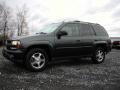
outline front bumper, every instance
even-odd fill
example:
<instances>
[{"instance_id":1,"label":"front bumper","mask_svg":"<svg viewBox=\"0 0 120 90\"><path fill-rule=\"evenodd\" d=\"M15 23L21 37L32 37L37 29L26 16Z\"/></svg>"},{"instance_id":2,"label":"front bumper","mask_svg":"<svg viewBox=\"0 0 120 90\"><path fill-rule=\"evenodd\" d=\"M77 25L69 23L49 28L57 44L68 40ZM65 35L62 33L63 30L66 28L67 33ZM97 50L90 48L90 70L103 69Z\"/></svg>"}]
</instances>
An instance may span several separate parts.
<instances>
[{"instance_id":1,"label":"front bumper","mask_svg":"<svg viewBox=\"0 0 120 90\"><path fill-rule=\"evenodd\" d=\"M16 50L12 51L14 50L9 50L5 48L3 48L2 53L5 58L11 61L16 62L22 62L24 58L24 54L23 51L19 50Z\"/></svg>"}]
</instances>

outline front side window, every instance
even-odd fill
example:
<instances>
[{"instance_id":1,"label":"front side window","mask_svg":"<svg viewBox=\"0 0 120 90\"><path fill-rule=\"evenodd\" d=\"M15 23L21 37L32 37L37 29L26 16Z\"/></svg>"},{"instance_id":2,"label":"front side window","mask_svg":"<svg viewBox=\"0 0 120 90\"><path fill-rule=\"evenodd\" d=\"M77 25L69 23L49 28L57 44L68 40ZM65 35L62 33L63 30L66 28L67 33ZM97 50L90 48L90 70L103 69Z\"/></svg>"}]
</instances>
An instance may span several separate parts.
<instances>
[{"instance_id":1,"label":"front side window","mask_svg":"<svg viewBox=\"0 0 120 90\"><path fill-rule=\"evenodd\" d=\"M78 36L79 34L79 29L78 29L76 24L67 24L60 30L62 31L66 31L68 35L66 36Z\"/></svg>"}]
</instances>

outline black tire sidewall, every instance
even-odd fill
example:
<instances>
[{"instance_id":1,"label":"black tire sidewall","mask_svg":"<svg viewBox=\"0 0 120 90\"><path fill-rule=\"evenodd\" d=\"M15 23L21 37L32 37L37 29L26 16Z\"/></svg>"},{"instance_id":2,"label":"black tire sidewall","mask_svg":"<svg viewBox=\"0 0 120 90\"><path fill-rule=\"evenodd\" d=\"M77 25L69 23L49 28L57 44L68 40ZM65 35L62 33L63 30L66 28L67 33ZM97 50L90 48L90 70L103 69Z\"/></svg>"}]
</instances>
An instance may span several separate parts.
<instances>
[{"instance_id":1,"label":"black tire sidewall","mask_svg":"<svg viewBox=\"0 0 120 90\"><path fill-rule=\"evenodd\" d=\"M31 71L43 71L45 69L48 62L48 58L49 59L47 54L44 49L36 48L32 49L27 53L27 54L25 62L27 69L29 69ZM41 52L40 53L44 54L45 58L45 63L43 67L39 69L37 69L33 67L32 68L31 61L30 60L32 55L37 52Z\"/></svg>"}]
</instances>

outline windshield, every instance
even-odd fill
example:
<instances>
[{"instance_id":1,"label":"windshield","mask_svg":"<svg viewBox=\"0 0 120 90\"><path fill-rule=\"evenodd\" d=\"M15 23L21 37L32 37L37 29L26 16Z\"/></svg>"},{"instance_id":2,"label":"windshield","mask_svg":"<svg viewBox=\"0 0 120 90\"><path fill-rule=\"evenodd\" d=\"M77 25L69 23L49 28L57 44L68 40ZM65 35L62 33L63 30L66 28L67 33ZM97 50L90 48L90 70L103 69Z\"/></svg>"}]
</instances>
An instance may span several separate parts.
<instances>
[{"instance_id":1,"label":"windshield","mask_svg":"<svg viewBox=\"0 0 120 90\"><path fill-rule=\"evenodd\" d=\"M41 29L40 30L38 33L35 34L47 34L51 33L55 30L57 29L60 24L61 23L53 23L55 24L50 24L45 26Z\"/></svg>"}]
</instances>

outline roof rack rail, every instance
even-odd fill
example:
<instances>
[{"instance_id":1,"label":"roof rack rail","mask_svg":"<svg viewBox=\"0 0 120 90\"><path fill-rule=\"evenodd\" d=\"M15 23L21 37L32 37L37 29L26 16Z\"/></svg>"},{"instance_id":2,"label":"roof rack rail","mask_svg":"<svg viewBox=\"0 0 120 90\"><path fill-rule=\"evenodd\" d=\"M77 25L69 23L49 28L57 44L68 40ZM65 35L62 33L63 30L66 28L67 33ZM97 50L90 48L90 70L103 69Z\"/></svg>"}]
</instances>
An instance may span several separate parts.
<instances>
[{"instance_id":1,"label":"roof rack rail","mask_svg":"<svg viewBox=\"0 0 120 90\"><path fill-rule=\"evenodd\" d=\"M77 20L76 20L73 22L81 22Z\"/></svg>"}]
</instances>

